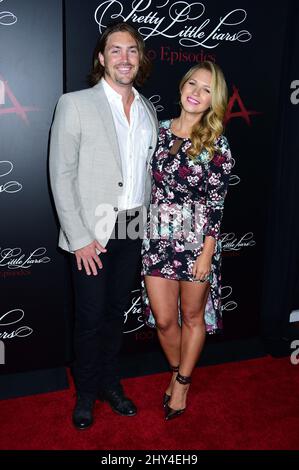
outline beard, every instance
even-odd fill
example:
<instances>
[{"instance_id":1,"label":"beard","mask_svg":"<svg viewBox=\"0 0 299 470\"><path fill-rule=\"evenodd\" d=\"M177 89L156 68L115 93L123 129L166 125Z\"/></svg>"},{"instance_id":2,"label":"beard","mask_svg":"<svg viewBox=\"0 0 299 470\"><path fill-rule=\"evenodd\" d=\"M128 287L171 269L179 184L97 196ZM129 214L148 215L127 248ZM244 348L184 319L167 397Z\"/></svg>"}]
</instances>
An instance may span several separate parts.
<instances>
[{"instance_id":1,"label":"beard","mask_svg":"<svg viewBox=\"0 0 299 470\"><path fill-rule=\"evenodd\" d=\"M112 68L113 69L106 68L105 70L105 74L110 77L111 80L121 85L131 85L133 84L138 73L138 67L129 63L125 63ZM118 69L119 66L126 67L130 67L130 71L127 73L121 73Z\"/></svg>"}]
</instances>

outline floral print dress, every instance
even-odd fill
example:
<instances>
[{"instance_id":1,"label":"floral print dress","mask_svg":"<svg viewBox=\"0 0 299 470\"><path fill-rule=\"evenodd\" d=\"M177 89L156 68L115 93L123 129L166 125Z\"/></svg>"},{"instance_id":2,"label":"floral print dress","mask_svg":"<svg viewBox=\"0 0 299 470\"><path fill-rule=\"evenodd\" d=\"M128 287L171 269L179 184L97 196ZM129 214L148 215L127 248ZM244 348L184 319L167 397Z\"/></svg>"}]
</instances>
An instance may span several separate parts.
<instances>
[{"instance_id":1,"label":"floral print dress","mask_svg":"<svg viewBox=\"0 0 299 470\"><path fill-rule=\"evenodd\" d=\"M171 131L171 120L160 122L157 150L151 162L152 188L151 205L142 250L142 299L147 326L155 327L155 320L151 310L144 282L144 275L157 276L173 280L183 280L193 282L192 269L197 257L201 254L205 236L212 236L216 240L209 279L210 285L210 291L205 311L206 333L215 333L222 329L221 300L221 251L220 226L223 213L224 201L227 191L232 164L231 155L227 139L222 135L217 139L216 144L217 151L211 161L207 151L203 150L195 160L188 157L187 151L191 144L191 140L187 138L183 139L177 137Z\"/></svg>"}]
</instances>

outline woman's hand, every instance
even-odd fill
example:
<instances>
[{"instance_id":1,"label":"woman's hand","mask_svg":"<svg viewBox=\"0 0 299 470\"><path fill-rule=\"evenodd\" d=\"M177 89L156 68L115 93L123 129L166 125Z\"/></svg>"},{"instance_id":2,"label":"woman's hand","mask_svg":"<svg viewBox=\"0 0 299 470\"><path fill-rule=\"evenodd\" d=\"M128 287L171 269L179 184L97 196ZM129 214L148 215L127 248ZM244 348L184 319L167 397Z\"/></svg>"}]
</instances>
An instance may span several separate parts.
<instances>
[{"instance_id":1,"label":"woman's hand","mask_svg":"<svg viewBox=\"0 0 299 470\"><path fill-rule=\"evenodd\" d=\"M206 281L211 271L211 261L212 257L209 255L202 253L202 254L198 256L193 266L192 271L193 276L194 280L200 281L202 282Z\"/></svg>"}]
</instances>

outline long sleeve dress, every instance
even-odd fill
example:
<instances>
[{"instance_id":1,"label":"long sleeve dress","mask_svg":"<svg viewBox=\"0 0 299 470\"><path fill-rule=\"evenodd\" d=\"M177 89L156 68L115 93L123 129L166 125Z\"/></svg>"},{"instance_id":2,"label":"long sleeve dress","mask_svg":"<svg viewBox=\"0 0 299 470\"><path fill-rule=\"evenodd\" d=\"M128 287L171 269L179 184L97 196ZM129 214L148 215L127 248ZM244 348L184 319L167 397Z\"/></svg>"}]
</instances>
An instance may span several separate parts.
<instances>
[{"instance_id":1,"label":"long sleeve dress","mask_svg":"<svg viewBox=\"0 0 299 470\"><path fill-rule=\"evenodd\" d=\"M232 164L231 152L226 137L221 134L215 143L217 149L211 161L207 151L203 150L199 156L194 160L187 156L187 151L191 144L191 140L187 138L183 139L177 137L170 131L171 121L160 121L159 135L157 149L151 163L152 185L151 207L142 249L142 299L144 315L148 326L155 327L155 321L148 298L144 281L145 275L162 277L168 279L194 282L192 271L193 264L202 251L205 236L212 236L216 240L209 280L210 284L210 291L205 311L205 321L207 333L216 333L222 329L221 301L221 250L220 227L223 213L224 201L227 192ZM180 321L179 305L178 307L178 321Z\"/></svg>"}]
</instances>

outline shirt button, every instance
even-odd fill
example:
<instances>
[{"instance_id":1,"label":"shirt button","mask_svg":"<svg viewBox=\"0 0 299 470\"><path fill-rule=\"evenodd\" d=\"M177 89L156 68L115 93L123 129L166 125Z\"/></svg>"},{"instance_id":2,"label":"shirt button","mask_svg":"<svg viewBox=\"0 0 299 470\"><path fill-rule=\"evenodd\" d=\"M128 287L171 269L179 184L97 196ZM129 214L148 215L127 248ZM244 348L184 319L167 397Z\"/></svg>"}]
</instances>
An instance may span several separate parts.
<instances>
[{"instance_id":1,"label":"shirt button","mask_svg":"<svg viewBox=\"0 0 299 470\"><path fill-rule=\"evenodd\" d=\"M119 182L118 185L119 187L123 187L123 183L121 182Z\"/></svg>"},{"instance_id":2,"label":"shirt button","mask_svg":"<svg viewBox=\"0 0 299 470\"><path fill-rule=\"evenodd\" d=\"M114 207L114 211L117 212L118 212L118 208L116 207Z\"/></svg>"}]
</instances>

